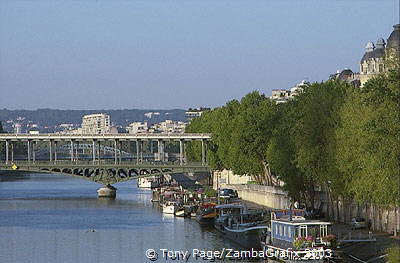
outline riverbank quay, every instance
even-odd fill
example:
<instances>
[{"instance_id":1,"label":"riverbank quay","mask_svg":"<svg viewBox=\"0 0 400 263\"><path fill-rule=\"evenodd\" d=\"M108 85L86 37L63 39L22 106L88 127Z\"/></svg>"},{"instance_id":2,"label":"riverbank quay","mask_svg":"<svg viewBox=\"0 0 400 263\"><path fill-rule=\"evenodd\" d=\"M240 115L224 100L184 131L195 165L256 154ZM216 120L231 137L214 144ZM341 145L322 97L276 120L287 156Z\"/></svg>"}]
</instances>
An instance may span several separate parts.
<instances>
[{"instance_id":1,"label":"riverbank quay","mask_svg":"<svg viewBox=\"0 0 400 263\"><path fill-rule=\"evenodd\" d=\"M351 222L352 218L357 217L365 218L370 224L370 228L375 231L388 233L396 236L400 236L400 207L381 207L377 205L368 203L361 204L349 199L344 199L332 200L328 192L321 188L316 188L315 197L315 209L324 214L329 220L346 224ZM287 193L280 186L266 186L257 184L248 176L243 176L235 175L232 171L225 170L221 171L213 171L213 188L216 189L228 188L236 190L240 198L260 205L278 209L287 209L291 206L291 201Z\"/></svg>"},{"instance_id":2,"label":"riverbank quay","mask_svg":"<svg viewBox=\"0 0 400 263\"><path fill-rule=\"evenodd\" d=\"M332 231L342 243L337 250L338 252L345 262L386 262L385 259L387 255L387 249L395 246L400 247L400 238L384 232L376 231L372 231L368 229L353 229L349 223L333 222ZM263 205L258 202L248 200L242 200L242 196L248 197L251 195L243 195L243 190L246 187L240 187L233 185L231 186L225 186L225 187L234 189L238 191L239 197L236 201L250 207L255 207L259 209L263 209L269 211L275 211L279 209Z\"/></svg>"}]
</instances>

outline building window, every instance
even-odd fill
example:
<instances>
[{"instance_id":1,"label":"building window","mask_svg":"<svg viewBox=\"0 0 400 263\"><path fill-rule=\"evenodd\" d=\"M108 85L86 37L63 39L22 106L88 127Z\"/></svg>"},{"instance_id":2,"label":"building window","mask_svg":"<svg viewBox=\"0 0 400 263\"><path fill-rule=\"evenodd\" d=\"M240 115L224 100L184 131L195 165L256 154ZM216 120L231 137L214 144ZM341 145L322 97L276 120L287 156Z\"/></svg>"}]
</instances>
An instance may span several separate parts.
<instances>
[{"instance_id":1,"label":"building window","mask_svg":"<svg viewBox=\"0 0 400 263\"><path fill-rule=\"evenodd\" d=\"M367 69L368 73L372 73L373 71L373 65L372 64L368 64L368 71Z\"/></svg>"},{"instance_id":2,"label":"building window","mask_svg":"<svg viewBox=\"0 0 400 263\"><path fill-rule=\"evenodd\" d=\"M384 65L383 64L379 64L379 71L381 74L384 70Z\"/></svg>"}]
</instances>

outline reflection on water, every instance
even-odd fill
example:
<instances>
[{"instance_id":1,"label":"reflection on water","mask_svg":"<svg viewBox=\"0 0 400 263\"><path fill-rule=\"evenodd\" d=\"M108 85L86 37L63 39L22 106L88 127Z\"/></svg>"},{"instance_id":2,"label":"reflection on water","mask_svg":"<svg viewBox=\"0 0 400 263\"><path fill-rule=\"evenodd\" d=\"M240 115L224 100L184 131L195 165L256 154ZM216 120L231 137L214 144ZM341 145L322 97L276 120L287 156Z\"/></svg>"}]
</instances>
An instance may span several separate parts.
<instances>
[{"instance_id":1,"label":"reflection on water","mask_svg":"<svg viewBox=\"0 0 400 263\"><path fill-rule=\"evenodd\" d=\"M149 190L137 189L135 181L126 182L114 185L118 188L117 200L98 199L96 191L100 185L77 178L45 174L47 175L14 176L6 175L0 176L0 263L17 262L120 262L151 262L145 258L145 249L152 248L156 249L165 248L176 250L190 250L194 248L213 250L225 247L235 247L235 245L223 240L220 235L213 230L201 228L195 220L179 218L162 214L158 206L150 202L151 194Z\"/></svg>"}]
</instances>

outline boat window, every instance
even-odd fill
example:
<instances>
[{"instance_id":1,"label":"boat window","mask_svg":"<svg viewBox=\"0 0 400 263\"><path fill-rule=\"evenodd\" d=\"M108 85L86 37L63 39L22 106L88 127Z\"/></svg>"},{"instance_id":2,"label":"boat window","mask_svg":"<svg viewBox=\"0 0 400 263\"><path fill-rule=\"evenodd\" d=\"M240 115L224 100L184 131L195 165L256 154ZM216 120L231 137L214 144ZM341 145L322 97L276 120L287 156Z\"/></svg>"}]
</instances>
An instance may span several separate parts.
<instances>
[{"instance_id":1,"label":"boat window","mask_svg":"<svg viewBox=\"0 0 400 263\"><path fill-rule=\"evenodd\" d=\"M299 236L303 237L307 237L307 226L305 225L301 225L299 228Z\"/></svg>"},{"instance_id":2,"label":"boat window","mask_svg":"<svg viewBox=\"0 0 400 263\"><path fill-rule=\"evenodd\" d=\"M318 237L320 236L320 230L319 225L308 225L307 231L307 235L309 236Z\"/></svg>"},{"instance_id":3,"label":"boat window","mask_svg":"<svg viewBox=\"0 0 400 263\"><path fill-rule=\"evenodd\" d=\"M321 225L320 228L320 236L323 237L327 236L328 234L328 229L327 225Z\"/></svg>"}]
</instances>

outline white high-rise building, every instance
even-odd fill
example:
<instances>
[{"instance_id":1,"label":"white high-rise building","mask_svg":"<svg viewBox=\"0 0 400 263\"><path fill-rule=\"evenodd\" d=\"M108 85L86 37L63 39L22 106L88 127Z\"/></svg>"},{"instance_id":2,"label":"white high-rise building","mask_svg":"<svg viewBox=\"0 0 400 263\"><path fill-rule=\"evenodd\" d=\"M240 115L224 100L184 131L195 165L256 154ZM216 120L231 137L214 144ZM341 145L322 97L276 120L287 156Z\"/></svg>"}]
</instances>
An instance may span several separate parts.
<instances>
[{"instance_id":1,"label":"white high-rise building","mask_svg":"<svg viewBox=\"0 0 400 263\"><path fill-rule=\"evenodd\" d=\"M85 134L103 134L110 133L110 116L106 114L102 113L98 114L94 114L88 115L83 116L82 121L82 133Z\"/></svg>"},{"instance_id":2,"label":"white high-rise building","mask_svg":"<svg viewBox=\"0 0 400 263\"><path fill-rule=\"evenodd\" d=\"M147 122L141 123L143 122L132 122L127 128L128 132L134 134L140 134L147 133L148 131L148 126Z\"/></svg>"}]
</instances>

